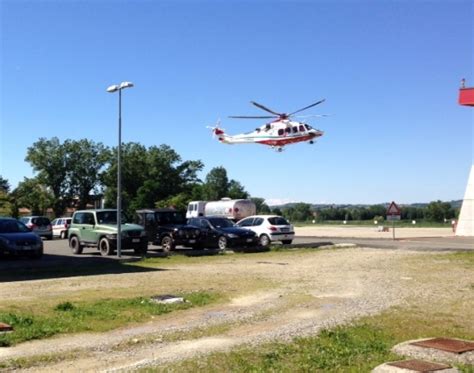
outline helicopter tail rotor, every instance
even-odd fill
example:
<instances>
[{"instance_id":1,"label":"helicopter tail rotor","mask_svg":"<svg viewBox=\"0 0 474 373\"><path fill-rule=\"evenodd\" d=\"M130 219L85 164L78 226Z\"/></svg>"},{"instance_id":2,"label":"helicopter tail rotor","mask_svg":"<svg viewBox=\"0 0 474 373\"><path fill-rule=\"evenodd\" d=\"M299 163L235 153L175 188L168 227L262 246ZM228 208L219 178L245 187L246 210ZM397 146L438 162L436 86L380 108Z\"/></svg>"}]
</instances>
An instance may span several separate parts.
<instances>
[{"instance_id":1,"label":"helicopter tail rotor","mask_svg":"<svg viewBox=\"0 0 474 373\"><path fill-rule=\"evenodd\" d=\"M215 126L207 126L205 127L211 129L213 134L213 138L218 137L221 142L221 140L222 136L226 134L225 133L224 131L220 126L221 122L220 119L218 119Z\"/></svg>"}]
</instances>

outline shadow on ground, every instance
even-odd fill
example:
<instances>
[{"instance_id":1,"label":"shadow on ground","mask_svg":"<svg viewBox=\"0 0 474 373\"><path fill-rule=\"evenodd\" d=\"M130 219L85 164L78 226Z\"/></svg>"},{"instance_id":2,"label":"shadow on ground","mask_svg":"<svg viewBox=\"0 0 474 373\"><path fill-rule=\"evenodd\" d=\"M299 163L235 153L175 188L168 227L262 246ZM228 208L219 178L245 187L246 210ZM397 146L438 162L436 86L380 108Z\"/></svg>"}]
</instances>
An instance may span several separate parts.
<instances>
[{"instance_id":1,"label":"shadow on ground","mask_svg":"<svg viewBox=\"0 0 474 373\"><path fill-rule=\"evenodd\" d=\"M8 282L59 278L81 276L111 274L135 273L144 272L165 271L165 269L153 268L146 268L129 264L141 260L141 257L128 257L124 258L108 257L101 257L100 255L76 256L72 256L52 255L46 254L40 259L34 260L18 257L5 259L5 258L0 259L0 282Z\"/></svg>"}]
</instances>

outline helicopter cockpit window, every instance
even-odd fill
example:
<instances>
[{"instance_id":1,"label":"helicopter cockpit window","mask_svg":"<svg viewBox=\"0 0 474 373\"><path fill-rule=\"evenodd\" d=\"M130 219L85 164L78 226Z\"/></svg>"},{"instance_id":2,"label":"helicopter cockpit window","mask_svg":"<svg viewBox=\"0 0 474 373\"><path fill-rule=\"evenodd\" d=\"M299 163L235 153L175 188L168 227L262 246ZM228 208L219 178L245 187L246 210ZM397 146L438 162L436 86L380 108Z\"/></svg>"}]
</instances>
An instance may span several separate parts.
<instances>
[{"instance_id":1,"label":"helicopter cockpit window","mask_svg":"<svg viewBox=\"0 0 474 373\"><path fill-rule=\"evenodd\" d=\"M299 131L301 132L305 132L305 127L302 125L299 126Z\"/></svg>"},{"instance_id":2,"label":"helicopter cockpit window","mask_svg":"<svg viewBox=\"0 0 474 373\"><path fill-rule=\"evenodd\" d=\"M278 135L281 136L284 134L284 130L283 129L279 129L278 131Z\"/></svg>"},{"instance_id":3,"label":"helicopter cockpit window","mask_svg":"<svg viewBox=\"0 0 474 373\"><path fill-rule=\"evenodd\" d=\"M297 133L298 131L298 127L296 126L295 125L292 129L293 133Z\"/></svg>"},{"instance_id":4,"label":"helicopter cockpit window","mask_svg":"<svg viewBox=\"0 0 474 373\"><path fill-rule=\"evenodd\" d=\"M311 130L312 128L312 127L306 124L305 125L305 126L307 130Z\"/></svg>"}]
</instances>

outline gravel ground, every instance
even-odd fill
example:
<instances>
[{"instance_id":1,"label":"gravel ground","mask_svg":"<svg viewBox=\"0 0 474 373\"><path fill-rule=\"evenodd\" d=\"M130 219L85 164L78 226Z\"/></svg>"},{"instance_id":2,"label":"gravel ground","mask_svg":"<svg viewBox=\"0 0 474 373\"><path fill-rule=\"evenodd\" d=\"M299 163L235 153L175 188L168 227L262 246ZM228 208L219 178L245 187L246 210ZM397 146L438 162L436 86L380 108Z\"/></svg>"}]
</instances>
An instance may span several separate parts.
<instances>
[{"instance_id":1,"label":"gravel ground","mask_svg":"<svg viewBox=\"0 0 474 373\"><path fill-rule=\"evenodd\" d=\"M0 348L0 361L16 358L27 358L40 355L75 353L76 357L48 365L32 368L27 371L128 371L136 368L157 365L213 351L224 350L243 344L257 344L274 339L288 340L296 336L310 335L323 328L339 324L364 315L376 314L391 306L412 304L415 299L423 300L436 299L439 303L472 285L472 272L461 267L445 272L441 284L435 271L419 271L420 257L425 268L440 266L438 261L432 258L433 253L359 248L348 249L315 251L310 253L295 252L267 255L227 256L218 262L197 265L179 264L168 271L69 278L0 284L0 305L10 302L33 301L42 297L64 299L65 295L80 294L85 291L108 292L119 290L125 295L147 290L152 286L159 292L220 289L228 294L236 294L227 303L165 315L142 325L129 327L100 334L82 334L29 342L10 348ZM226 329L211 336L186 338L185 333L220 325L227 325ZM472 292L463 292L464 300L473 303ZM184 340L170 340L169 335L183 335ZM248 284L265 283L265 290ZM419 264L412 266L413 259Z\"/></svg>"}]
</instances>

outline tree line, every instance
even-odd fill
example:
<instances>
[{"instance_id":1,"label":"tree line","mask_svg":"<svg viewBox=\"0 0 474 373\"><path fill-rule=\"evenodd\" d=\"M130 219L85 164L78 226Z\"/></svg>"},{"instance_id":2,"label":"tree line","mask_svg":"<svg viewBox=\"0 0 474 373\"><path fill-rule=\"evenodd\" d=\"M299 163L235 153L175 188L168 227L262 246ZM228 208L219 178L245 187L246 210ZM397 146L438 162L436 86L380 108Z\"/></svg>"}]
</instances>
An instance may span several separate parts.
<instances>
[{"instance_id":1,"label":"tree line","mask_svg":"<svg viewBox=\"0 0 474 373\"><path fill-rule=\"evenodd\" d=\"M0 215L18 216L18 209L22 207L29 208L34 215L43 215L51 207L55 216L60 216L69 208L83 209L92 204L99 198L104 198L105 207L115 208L117 199L117 148L111 148L88 139L60 141L56 136L50 139L41 138L27 149L25 160L30 164L35 174L32 178L25 177L14 190L10 190L8 180L0 176ZM122 184L122 203L125 213L132 213L135 209L147 207L166 207L171 206L184 210L190 200L215 200L225 197L236 198L249 198L249 194L240 182L229 178L224 167L214 167L206 176L204 181L199 179L198 174L205 165L199 160L183 160L177 152L167 145L146 147L138 143L130 142L122 145L121 162Z\"/></svg>"},{"instance_id":2,"label":"tree line","mask_svg":"<svg viewBox=\"0 0 474 373\"><path fill-rule=\"evenodd\" d=\"M362 206L340 207L335 206L323 207L313 207L312 205L304 203L298 203L290 206L273 209L274 213L280 214L286 217L292 221L314 221L318 222L333 221L365 221L370 220L385 221L387 206L382 204L367 206ZM401 206L401 220L424 220L434 222L443 222L457 217L459 213L459 209L453 207L449 202L434 201L422 207L406 206Z\"/></svg>"},{"instance_id":3,"label":"tree line","mask_svg":"<svg viewBox=\"0 0 474 373\"><path fill-rule=\"evenodd\" d=\"M122 175L122 205L125 212L130 214L137 209L149 207L174 207L180 210L185 210L190 200L216 200L226 197L234 199L251 198L256 205L258 214L267 214L271 213L283 216L294 222L314 221L343 221L384 220L387 206L381 205L340 207L335 206L323 207L316 207L306 203L299 203L273 208L266 205L264 198L251 197L240 182L228 177L226 169L222 166L211 169L202 181L197 175L205 168L201 160L183 160L177 152L167 145L146 147L138 143L130 142L122 145L121 167ZM56 136L50 139L41 138L29 147L25 159L31 166L35 174L31 179L26 177L12 191L8 181L0 175L0 215L18 216L19 207L29 208L34 215L44 215L48 208L52 208L54 216L62 216L68 208L84 209L99 198L104 199L106 207L115 208L117 199L117 147L111 148L88 139L60 141ZM442 222L446 219L453 219L460 213L447 202L435 201L423 207L403 206L401 219Z\"/></svg>"}]
</instances>

